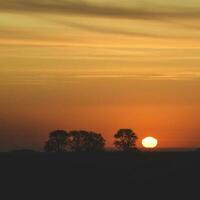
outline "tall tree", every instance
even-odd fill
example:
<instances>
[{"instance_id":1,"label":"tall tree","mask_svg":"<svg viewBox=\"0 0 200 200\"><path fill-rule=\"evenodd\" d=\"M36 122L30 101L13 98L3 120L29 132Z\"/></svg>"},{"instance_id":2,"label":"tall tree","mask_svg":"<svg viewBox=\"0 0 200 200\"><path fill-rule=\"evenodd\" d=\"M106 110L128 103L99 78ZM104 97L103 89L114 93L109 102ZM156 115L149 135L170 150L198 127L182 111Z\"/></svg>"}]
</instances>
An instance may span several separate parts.
<instances>
[{"instance_id":1,"label":"tall tree","mask_svg":"<svg viewBox=\"0 0 200 200\"><path fill-rule=\"evenodd\" d=\"M74 151L78 152L83 151L90 151L88 152L95 151L100 151L104 150L105 145L105 141L101 134L96 133L92 132L84 131L85 130L81 130L79 131L71 131L69 135L70 136L69 145L71 150Z\"/></svg>"},{"instance_id":2,"label":"tall tree","mask_svg":"<svg viewBox=\"0 0 200 200\"><path fill-rule=\"evenodd\" d=\"M114 142L115 147L119 150L124 151L128 151L135 150L136 148L136 141L138 138L134 132L130 129L120 129L114 136L114 137L116 140Z\"/></svg>"},{"instance_id":3,"label":"tall tree","mask_svg":"<svg viewBox=\"0 0 200 200\"><path fill-rule=\"evenodd\" d=\"M68 133L66 131L62 130L58 130L54 131L50 133L49 134L49 139L46 143L44 148L46 152L64 152L66 151L67 143Z\"/></svg>"}]
</instances>

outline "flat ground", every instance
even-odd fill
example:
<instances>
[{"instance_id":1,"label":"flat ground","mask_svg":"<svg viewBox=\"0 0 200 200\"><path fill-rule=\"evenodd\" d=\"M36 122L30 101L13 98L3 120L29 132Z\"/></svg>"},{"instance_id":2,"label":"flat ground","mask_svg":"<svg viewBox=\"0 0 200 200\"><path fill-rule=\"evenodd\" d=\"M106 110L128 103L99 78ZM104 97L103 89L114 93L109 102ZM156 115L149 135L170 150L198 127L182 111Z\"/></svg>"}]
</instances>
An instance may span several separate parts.
<instances>
[{"instance_id":1,"label":"flat ground","mask_svg":"<svg viewBox=\"0 0 200 200\"><path fill-rule=\"evenodd\" d=\"M75 200L84 199L120 199L124 200L129 199L136 199L140 200L145 199L180 199L185 198L189 200L200 199L200 189L199 185L200 171L200 152L159 152L137 153L70 153L62 154L30 153L0 153L0 168L1 196L5 193L7 197L14 196L16 199L25 197L27 200L31 197L35 199L47 199L49 198L58 200L63 199Z\"/></svg>"}]
</instances>

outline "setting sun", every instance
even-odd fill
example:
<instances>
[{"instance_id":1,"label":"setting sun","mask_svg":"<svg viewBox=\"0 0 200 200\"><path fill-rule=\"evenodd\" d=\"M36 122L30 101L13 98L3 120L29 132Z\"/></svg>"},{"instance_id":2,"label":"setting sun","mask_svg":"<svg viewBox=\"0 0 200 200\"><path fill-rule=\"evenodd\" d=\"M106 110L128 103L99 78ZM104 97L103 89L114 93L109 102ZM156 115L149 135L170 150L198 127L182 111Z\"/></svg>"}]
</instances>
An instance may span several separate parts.
<instances>
[{"instance_id":1,"label":"setting sun","mask_svg":"<svg viewBox=\"0 0 200 200\"><path fill-rule=\"evenodd\" d=\"M158 140L156 138L152 137L147 137L143 139L142 142L143 147L148 148L155 148L157 146L158 142Z\"/></svg>"}]
</instances>

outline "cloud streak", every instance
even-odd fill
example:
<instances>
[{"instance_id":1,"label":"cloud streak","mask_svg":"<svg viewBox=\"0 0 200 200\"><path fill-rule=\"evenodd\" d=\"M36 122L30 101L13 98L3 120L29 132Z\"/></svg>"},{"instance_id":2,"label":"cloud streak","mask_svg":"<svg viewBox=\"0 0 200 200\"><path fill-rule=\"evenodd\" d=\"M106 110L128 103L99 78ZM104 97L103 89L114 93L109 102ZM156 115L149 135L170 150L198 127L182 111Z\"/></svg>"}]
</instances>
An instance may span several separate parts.
<instances>
[{"instance_id":1,"label":"cloud streak","mask_svg":"<svg viewBox=\"0 0 200 200\"><path fill-rule=\"evenodd\" d=\"M127 74L119 73L79 73L80 74L74 73L68 73L62 72L58 73L50 72L44 74L44 72L40 74L36 73L33 69L32 71L20 74L20 73L16 74L10 78L7 77L5 81L5 79L0 80L0 86L3 85L48 85L54 83L67 83L71 82L71 83L77 80L88 80L107 79L109 80L114 79L129 79L139 81L192 81L199 81L200 79L200 72L196 72L192 71L176 73L175 72L151 73L131 73ZM23 74L23 79L22 77ZM59 79L58 77L59 74Z\"/></svg>"},{"instance_id":2,"label":"cloud streak","mask_svg":"<svg viewBox=\"0 0 200 200\"><path fill-rule=\"evenodd\" d=\"M68 27L77 28L88 31L100 33L111 34L116 34L130 36L135 36L150 37L161 36L157 34L157 35L152 33L148 33L136 31L129 31L122 29L118 28L118 29L110 27L102 26L97 26L93 24L94 25L86 24L85 24L77 22L64 21L56 20L56 23L67 26Z\"/></svg>"},{"instance_id":3,"label":"cloud streak","mask_svg":"<svg viewBox=\"0 0 200 200\"><path fill-rule=\"evenodd\" d=\"M80 1L58 0L45 0L47 1L32 0L26 1L28 0L0 0L0 11L15 12L31 12L63 14L80 15L94 16L103 17L124 18L133 19L151 19L172 18L200 18L200 10L192 8L180 7L176 9L168 8L170 9L162 9L163 6L155 5L155 9L148 9L145 7L143 8L132 5L128 8L117 6L112 6L103 4L93 3L89 3L85 1Z\"/></svg>"}]
</instances>

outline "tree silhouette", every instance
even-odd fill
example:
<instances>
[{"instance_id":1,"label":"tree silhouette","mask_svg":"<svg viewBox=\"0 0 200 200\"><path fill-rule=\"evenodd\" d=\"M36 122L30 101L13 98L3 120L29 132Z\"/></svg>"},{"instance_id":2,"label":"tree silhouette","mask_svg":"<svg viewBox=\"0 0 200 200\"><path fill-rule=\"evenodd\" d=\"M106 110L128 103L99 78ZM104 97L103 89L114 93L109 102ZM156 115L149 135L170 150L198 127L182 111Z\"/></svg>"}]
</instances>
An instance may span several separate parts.
<instances>
[{"instance_id":1,"label":"tree silhouette","mask_svg":"<svg viewBox=\"0 0 200 200\"><path fill-rule=\"evenodd\" d=\"M57 130L55 131L54 131L50 133L49 134L49 139L46 143L44 148L46 152L65 152L66 150L68 134L66 131L62 130Z\"/></svg>"},{"instance_id":2,"label":"tree silhouette","mask_svg":"<svg viewBox=\"0 0 200 200\"><path fill-rule=\"evenodd\" d=\"M94 151L100 151L104 150L105 142L104 138L100 134L92 132L87 132L89 131L80 130L82 131L71 131L69 135L69 145L71 150L74 151L78 152L87 151L91 152Z\"/></svg>"},{"instance_id":3,"label":"tree silhouette","mask_svg":"<svg viewBox=\"0 0 200 200\"><path fill-rule=\"evenodd\" d=\"M130 129L120 129L114 136L116 140L114 143L115 147L119 150L126 151L131 151L136 149L136 141L138 138L134 132Z\"/></svg>"}]
</instances>

